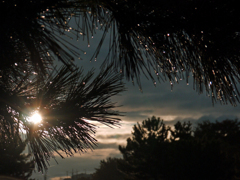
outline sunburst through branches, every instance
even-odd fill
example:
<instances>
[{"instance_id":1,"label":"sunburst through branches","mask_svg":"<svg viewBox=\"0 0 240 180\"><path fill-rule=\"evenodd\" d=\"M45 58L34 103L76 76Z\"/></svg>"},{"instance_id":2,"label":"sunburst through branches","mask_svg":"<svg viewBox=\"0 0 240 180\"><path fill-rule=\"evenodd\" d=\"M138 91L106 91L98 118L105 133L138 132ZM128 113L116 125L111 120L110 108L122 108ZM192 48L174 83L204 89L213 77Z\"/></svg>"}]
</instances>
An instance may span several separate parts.
<instances>
[{"instance_id":1,"label":"sunburst through branches","mask_svg":"<svg viewBox=\"0 0 240 180\"><path fill-rule=\"evenodd\" d=\"M40 123L42 121L42 117L40 113L36 111L29 117L28 121L33 123L36 124Z\"/></svg>"}]
</instances>

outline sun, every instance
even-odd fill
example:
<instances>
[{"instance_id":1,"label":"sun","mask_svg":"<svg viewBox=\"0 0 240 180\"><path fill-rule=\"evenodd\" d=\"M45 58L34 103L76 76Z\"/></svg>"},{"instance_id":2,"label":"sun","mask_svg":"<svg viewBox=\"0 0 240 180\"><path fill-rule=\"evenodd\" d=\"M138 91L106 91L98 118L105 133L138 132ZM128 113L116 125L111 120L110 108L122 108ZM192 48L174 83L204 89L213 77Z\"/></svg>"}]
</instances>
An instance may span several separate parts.
<instances>
[{"instance_id":1,"label":"sun","mask_svg":"<svg viewBox=\"0 0 240 180\"><path fill-rule=\"evenodd\" d=\"M38 112L34 112L30 118L29 117L29 122L33 122L35 124L40 123L42 121L42 117L41 116Z\"/></svg>"}]
</instances>

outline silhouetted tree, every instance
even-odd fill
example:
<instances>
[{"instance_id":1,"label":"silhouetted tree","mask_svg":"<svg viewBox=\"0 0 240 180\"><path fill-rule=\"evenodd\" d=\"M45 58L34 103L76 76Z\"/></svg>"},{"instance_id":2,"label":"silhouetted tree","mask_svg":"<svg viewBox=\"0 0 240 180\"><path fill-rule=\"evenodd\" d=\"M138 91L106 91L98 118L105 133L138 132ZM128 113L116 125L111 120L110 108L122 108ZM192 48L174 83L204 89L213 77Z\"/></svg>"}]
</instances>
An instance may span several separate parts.
<instances>
[{"instance_id":1,"label":"silhouetted tree","mask_svg":"<svg viewBox=\"0 0 240 180\"><path fill-rule=\"evenodd\" d=\"M98 168L96 168L96 172L93 175L92 180L123 180L124 174L120 172L118 168L119 164L119 163L123 161L122 159L114 158L113 158L110 157L105 160L101 160L100 163L100 167Z\"/></svg>"},{"instance_id":2,"label":"silhouetted tree","mask_svg":"<svg viewBox=\"0 0 240 180\"><path fill-rule=\"evenodd\" d=\"M26 141L29 147L29 152L36 163L38 170L46 169L49 158L54 157L52 153L56 152L61 156L60 151L64 152L68 155L73 155L74 152L80 152L93 148L97 141L93 136L96 130L96 126L93 121L112 126L119 125L119 112L112 109L117 105L111 102L110 98L124 90L120 74L116 74L110 67L100 72L97 77L93 78L94 73L92 69L84 77L83 70L76 67L72 62L80 53L79 49L73 46L63 38L65 31L73 30L75 37L82 36L78 33L93 33L94 29L88 22L84 22L85 26L80 29L80 25L75 29L69 27L69 17L74 16L78 17L81 15L84 20L97 21L96 17L92 16L94 13L94 9L91 16L89 13L91 4L96 9L95 1L88 3L88 1L61 1L57 0L49 1L36 0L30 1L0 1L0 12L5 18L1 21L0 32L1 36L0 43L0 57L1 61L0 70L0 133L9 138L14 134L20 137L19 133L22 132L26 133ZM42 116L42 122L36 125L28 121L29 115L37 110ZM64 66L60 68L55 67L55 60L60 60Z\"/></svg>"},{"instance_id":3,"label":"silhouetted tree","mask_svg":"<svg viewBox=\"0 0 240 180\"><path fill-rule=\"evenodd\" d=\"M18 136L14 136L10 138L1 135L1 132L0 134L0 180L2 176L9 177L14 177L18 179L27 179L31 176L32 172L34 169L34 163L30 158L31 155L27 155L27 154L22 151L24 151L26 146L26 142L22 142L22 141Z\"/></svg>"},{"instance_id":4,"label":"silhouetted tree","mask_svg":"<svg viewBox=\"0 0 240 180\"><path fill-rule=\"evenodd\" d=\"M235 120L231 120L227 119L221 122L217 121L215 122L205 121L197 125L194 135L196 139L200 139L202 141L217 141L219 144L219 148L222 154L225 154L226 158L228 162L229 166L234 167L231 169L226 168L225 172L230 178L233 174L236 177L240 177L240 127L240 123L237 119Z\"/></svg>"},{"instance_id":5,"label":"silhouetted tree","mask_svg":"<svg viewBox=\"0 0 240 180\"><path fill-rule=\"evenodd\" d=\"M189 74L193 75L195 89L201 94L205 89L208 95L212 97L213 102L218 101L235 105L239 102L239 93L237 84L240 79L239 74L239 49L240 45L238 28L240 17L240 13L237 2L233 0L228 1L224 0L216 1L186 0L179 2L175 0L163 1L152 0L148 1L138 0L127 1L123 0L94 0L90 1L82 0L58 0L48 1L44 0L26 1L16 0L18 1L2 1L0 12L5 18L0 29L1 39L0 58L4 60L1 67L1 75L4 76L9 72L21 73L31 65L36 72L43 74L54 60L58 59L70 68L73 60L81 55L81 51L71 44L69 40L74 38L78 39L82 36L88 40L99 29L103 30L103 36L95 53L92 58L97 58L107 33L111 35L108 55L103 63L103 68L110 64L114 64L115 69L130 80L136 80L140 85L140 74L144 74L154 80L169 80L171 85L178 82L185 77L188 83ZM75 26L69 26L75 22ZM67 41L66 36L71 37ZM18 67L14 66L16 62Z\"/></svg>"},{"instance_id":6,"label":"silhouetted tree","mask_svg":"<svg viewBox=\"0 0 240 180\"><path fill-rule=\"evenodd\" d=\"M22 131L26 134L26 140L30 148L30 152L33 156L39 170L47 167L47 162L55 151L61 156L60 151L64 151L67 155L71 155L75 152L93 148L97 141L93 136L97 128L93 123L94 121L105 124L110 126L119 124L118 112L112 110L116 105L110 101L110 98L124 90L124 86L120 81L120 75L115 74L109 69L100 73L95 79L91 80L93 77L93 71L90 71L87 75L83 76L81 71L77 70L73 72L64 67L56 73L51 74L48 78L43 81L38 81L38 79L33 79L29 87L29 83L22 79L8 87L1 85L1 92L0 111L2 116L0 121L1 127L1 133L6 135L17 134ZM39 124L34 124L28 121L30 114L36 110L42 115L42 122Z\"/></svg>"},{"instance_id":7,"label":"silhouetted tree","mask_svg":"<svg viewBox=\"0 0 240 180\"><path fill-rule=\"evenodd\" d=\"M174 141L181 139L182 140L186 140L191 139L193 134L193 130L192 123L188 122L184 122L182 123L178 121L174 126L174 130L171 131L171 140Z\"/></svg>"},{"instance_id":8,"label":"silhouetted tree","mask_svg":"<svg viewBox=\"0 0 240 180\"><path fill-rule=\"evenodd\" d=\"M154 117L144 120L141 124L137 123L133 128L132 137L127 139L127 146L119 146L119 151L123 154L123 158L126 163L121 165L120 168L127 175L129 179L153 179L155 180L160 179L165 168L165 164L167 161L166 157L167 157L169 141L168 138L170 128L165 126L162 119Z\"/></svg>"},{"instance_id":9,"label":"silhouetted tree","mask_svg":"<svg viewBox=\"0 0 240 180\"><path fill-rule=\"evenodd\" d=\"M185 0L180 2L175 0L165 1L158 1L152 0L148 1L136 0L131 1L119 0L114 1L102 1L106 8L111 11L113 21L112 30L113 42L111 47L113 52L119 50L119 61L116 61L115 56L110 54L108 60L114 62L121 72L123 72L130 80L136 78L137 82L140 83L139 74L146 73L154 82L156 78L161 81L169 80L171 85L180 81L185 77L188 84L188 78L192 73L194 81L193 87L200 93L205 90L210 97L212 97L213 103L217 100L224 103L230 103L234 105L239 101L239 93L237 85L239 80L239 48L240 44L239 27L240 14L237 2L233 0L229 1L223 0L217 1Z\"/></svg>"},{"instance_id":10,"label":"silhouetted tree","mask_svg":"<svg viewBox=\"0 0 240 180\"><path fill-rule=\"evenodd\" d=\"M239 125L238 121L227 120L222 122L211 123L206 121L197 125L195 130L190 122L186 123L177 122L174 129L165 126L165 124L154 116L151 119L145 120L141 124L134 125L133 129L132 138L127 139L127 146L119 146L119 149L123 156L124 162L119 167L126 175L126 179L167 180L176 180L174 179L185 180L195 179L199 180L206 179L210 180L215 179L219 179L223 180L228 179L236 179L239 175L239 145L238 141ZM225 138L231 133L234 134L236 140L233 144L233 140ZM215 131L216 136L212 135ZM219 134L221 134L219 139Z\"/></svg>"},{"instance_id":11,"label":"silhouetted tree","mask_svg":"<svg viewBox=\"0 0 240 180\"><path fill-rule=\"evenodd\" d=\"M218 121L215 122L205 121L201 123L198 123L198 124L194 132L195 137L201 138L206 137L216 139L222 140L221 141L229 143L231 145L236 145L240 144L240 138L239 140L240 134L240 123L237 119L235 120L231 120L227 119L220 122Z\"/></svg>"},{"instance_id":12,"label":"silhouetted tree","mask_svg":"<svg viewBox=\"0 0 240 180\"><path fill-rule=\"evenodd\" d=\"M235 167L233 159L227 157L227 153L221 150L222 144L218 140L214 139L210 140L206 139L199 139L194 137L191 139L181 139L177 141L171 143L168 153L168 163L165 165L169 167L164 171L164 179L172 180L176 179L183 180L189 180L193 179L200 180L204 179L209 180L217 179L222 180L229 179L233 179L236 174L234 171Z\"/></svg>"}]
</instances>

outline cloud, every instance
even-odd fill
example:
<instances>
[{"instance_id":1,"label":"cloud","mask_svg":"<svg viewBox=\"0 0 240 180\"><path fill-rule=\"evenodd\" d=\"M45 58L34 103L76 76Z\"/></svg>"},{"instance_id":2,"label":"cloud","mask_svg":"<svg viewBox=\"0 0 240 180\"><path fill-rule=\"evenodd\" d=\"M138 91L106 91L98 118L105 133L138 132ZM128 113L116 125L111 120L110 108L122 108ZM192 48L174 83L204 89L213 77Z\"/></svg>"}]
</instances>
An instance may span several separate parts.
<instances>
[{"instance_id":1,"label":"cloud","mask_svg":"<svg viewBox=\"0 0 240 180\"><path fill-rule=\"evenodd\" d=\"M118 102L123 105L123 106L118 109L126 113L123 119L127 121L136 122L142 121L154 115L162 118L168 120L173 120L177 117L184 118L192 118L196 119L202 116L209 116L211 115L215 117L222 116L240 116L239 108L228 105L222 105L218 103L213 106L210 98L204 94L198 95L191 87L184 85L176 85L175 91L171 92L166 86L169 86L164 83L161 88L159 87L148 89L143 93L136 91L136 89L130 87L128 92L123 96L126 98L119 98ZM147 87L149 83L145 82ZM114 99L117 100L118 96Z\"/></svg>"},{"instance_id":2,"label":"cloud","mask_svg":"<svg viewBox=\"0 0 240 180\"><path fill-rule=\"evenodd\" d=\"M184 118L178 117L171 121L165 121L165 124L171 126L172 126L178 122L178 121L183 122L190 122L195 126L199 123L203 123L201 122L206 121L214 122L218 121L220 122L227 119L232 120L239 119L240 121L240 116L230 115L222 115L218 116L210 115L204 115L198 118Z\"/></svg>"},{"instance_id":3,"label":"cloud","mask_svg":"<svg viewBox=\"0 0 240 180\"><path fill-rule=\"evenodd\" d=\"M50 179L52 180L61 180L65 178L71 178L71 176L60 176L58 177L54 177Z\"/></svg>"},{"instance_id":4,"label":"cloud","mask_svg":"<svg viewBox=\"0 0 240 180\"><path fill-rule=\"evenodd\" d=\"M122 117L126 120L131 121L136 121L134 122L141 120L147 119L148 118L148 114L153 114L154 112L154 110L150 109L141 109L140 107L140 109L136 111L137 110L133 111L135 110L130 111L130 108L129 110L127 107L123 109L126 111L125 117Z\"/></svg>"},{"instance_id":5,"label":"cloud","mask_svg":"<svg viewBox=\"0 0 240 180\"><path fill-rule=\"evenodd\" d=\"M126 139L130 136L130 132L126 134L115 134L103 135L105 134L96 136L97 139L105 140L114 139L118 140L121 139Z\"/></svg>"},{"instance_id":6,"label":"cloud","mask_svg":"<svg viewBox=\"0 0 240 180\"><path fill-rule=\"evenodd\" d=\"M98 143L95 149L95 150L98 149L118 149L118 144L116 143Z\"/></svg>"}]
</instances>

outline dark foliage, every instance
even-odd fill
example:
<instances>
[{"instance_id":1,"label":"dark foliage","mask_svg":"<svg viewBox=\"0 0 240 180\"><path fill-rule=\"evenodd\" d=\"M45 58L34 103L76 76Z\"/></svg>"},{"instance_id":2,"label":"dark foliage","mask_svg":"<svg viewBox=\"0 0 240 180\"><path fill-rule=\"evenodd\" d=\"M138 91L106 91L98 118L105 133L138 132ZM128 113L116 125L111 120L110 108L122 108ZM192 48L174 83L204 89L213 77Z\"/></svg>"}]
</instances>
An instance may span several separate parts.
<instances>
[{"instance_id":1,"label":"dark foliage","mask_svg":"<svg viewBox=\"0 0 240 180\"><path fill-rule=\"evenodd\" d=\"M161 173L165 167L165 158L167 157L168 149L169 142L168 141L169 127L166 127L162 120L160 118L152 117L153 118L144 121L140 124L134 125L132 134L132 138L128 138L126 147L122 146L119 146L119 150L123 155L123 159L127 162L121 165L119 169L127 175L127 179L135 179L144 180L153 178L154 179L158 179L162 176Z\"/></svg>"},{"instance_id":2,"label":"dark foliage","mask_svg":"<svg viewBox=\"0 0 240 180\"><path fill-rule=\"evenodd\" d=\"M69 1L63 0L46 1L42 0L26 1L16 0L18 1L1 1L1 14L4 18L0 30L1 35L0 50L0 58L4 60L1 67L1 76L6 76L7 72L13 72L16 76L29 66L33 66L34 70L42 75L54 60L58 59L70 68L73 60L81 55L82 51L70 43L69 39L88 39L99 29L103 30L103 36L97 49L92 58L97 58L102 45L107 33L111 35L108 55L103 63L103 67L113 63L116 70L124 75L129 80L136 80L140 86L140 75L144 74L152 80L155 85L155 80L163 81L168 80L172 86L185 78L188 84L189 75L193 75L194 82L193 87L200 93L207 92L214 102L218 100L224 104L229 102L235 106L239 100L239 93L237 85L239 80L239 45L239 24L240 16L238 3L233 0L228 1L224 0L215 1L205 0L185 0L180 2L175 0L163 1L152 0L148 1L138 0L127 1L123 0L73 0ZM70 26L74 22L74 27ZM14 66L16 62L18 67Z\"/></svg>"},{"instance_id":3,"label":"dark foliage","mask_svg":"<svg viewBox=\"0 0 240 180\"><path fill-rule=\"evenodd\" d=\"M217 99L224 103L229 102L234 105L239 101L239 92L237 86L239 79L239 48L240 44L239 37L239 29L240 11L235 0L228 1L224 0L217 1L185 0L180 2L175 0L165 1L157 1L153 0L147 1L142 1L136 0L130 1L117 0L108 2L105 7L110 10L115 23L112 35L114 37L112 45L113 51L119 50L119 60L115 61L115 53L110 54L110 58L123 73L130 79L136 78L139 84L139 74L146 73L152 80L157 79L161 81L169 80L171 85L178 82L185 77L188 84L189 75L193 75L194 82L193 87L201 94L205 89L208 95L212 97L214 103ZM153 70L156 75L152 74Z\"/></svg>"},{"instance_id":4,"label":"dark foliage","mask_svg":"<svg viewBox=\"0 0 240 180\"><path fill-rule=\"evenodd\" d=\"M193 129L191 123L176 123L173 131L170 127L166 127L163 122L158 118L152 117L152 118L144 121L140 124L134 125L133 130L132 137L127 140L127 146L119 146L119 150L123 155L124 162L118 168L126 175L126 179L165 180L173 180L177 179L182 180L195 179L200 180L205 179L228 180L237 179L239 176L239 165L240 161L239 150L239 121L227 120L221 122L211 123L206 121L197 125L196 129Z\"/></svg>"},{"instance_id":5,"label":"dark foliage","mask_svg":"<svg viewBox=\"0 0 240 180\"><path fill-rule=\"evenodd\" d=\"M116 75L109 69L100 73L95 79L91 80L93 77L93 71L90 71L87 75L83 76L81 71L77 70L73 73L64 67L57 72L50 75L42 82L38 78L31 80L31 83L21 80L10 87L2 86L1 101L1 133L11 137L11 134L18 134L21 130L26 130L26 137L30 148L30 152L33 156L39 170L47 167L47 161L56 152L61 156L59 151L63 151L68 155L73 155L73 152L83 152L87 149L92 149L96 143L96 140L93 136L96 130L96 126L92 123L94 121L108 125L118 125L120 119L116 118L120 113L112 110L116 105L111 102L110 98L124 90L123 84L120 81L120 75ZM33 111L37 111L41 114L43 119L41 124L33 124L27 120Z\"/></svg>"},{"instance_id":6,"label":"dark foliage","mask_svg":"<svg viewBox=\"0 0 240 180\"><path fill-rule=\"evenodd\" d=\"M109 67L99 73L97 77L93 78L94 73L93 69L84 76L83 69L76 68L72 62L76 56L80 56L80 50L76 47L72 46L65 37L65 31L72 31L74 36L78 37L80 33L93 33L92 21L96 21L96 17L89 15L92 6L96 7L94 2L88 3L88 1L61 1L57 0L49 1L36 0L30 1L11 1L1 1L0 10L2 16L5 17L1 22L0 31L1 36L0 45L0 57L1 61L0 70L0 132L2 136L10 138L13 134L20 137L19 133L22 132L26 133L26 142L28 145L30 154L36 163L39 171L47 168L48 161L56 152L62 157L61 151L68 155L73 155L74 152L84 152L88 149L93 149L96 142L94 135L96 128L94 121L110 126L114 126L119 125L119 112L115 111L116 104L111 101L111 97L118 94L124 90L120 74L117 74ZM75 16L79 18L80 14L86 26L80 28L80 24L75 30L69 27L69 17ZM39 124L34 124L28 121L30 115L37 110L42 116L42 122ZM59 60L65 65L61 68L54 67L55 60Z\"/></svg>"},{"instance_id":7,"label":"dark foliage","mask_svg":"<svg viewBox=\"0 0 240 180\"><path fill-rule=\"evenodd\" d=\"M100 167L96 169L96 171L93 175L92 180L123 180L124 175L118 169L119 163L124 163L123 159L113 158L110 157L105 160L101 160L100 163Z\"/></svg>"},{"instance_id":8,"label":"dark foliage","mask_svg":"<svg viewBox=\"0 0 240 180\"><path fill-rule=\"evenodd\" d=\"M26 142L23 142L18 136L14 136L10 138L1 135L1 132L0 135L0 180L1 178L5 179L2 176L8 177L12 177L20 179L26 179L30 177L34 168L34 162L30 160L30 155L27 155L23 153L24 150L26 146Z\"/></svg>"}]
</instances>

